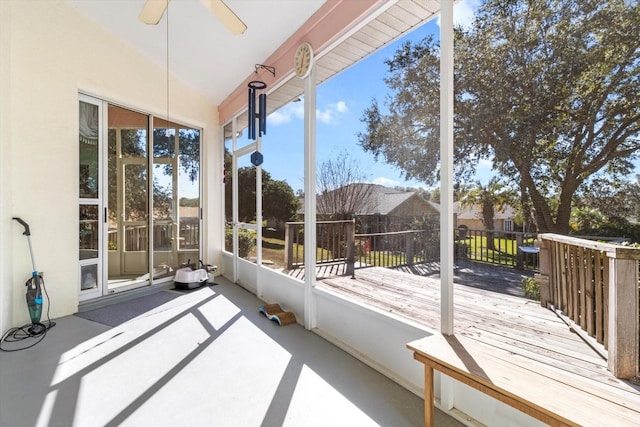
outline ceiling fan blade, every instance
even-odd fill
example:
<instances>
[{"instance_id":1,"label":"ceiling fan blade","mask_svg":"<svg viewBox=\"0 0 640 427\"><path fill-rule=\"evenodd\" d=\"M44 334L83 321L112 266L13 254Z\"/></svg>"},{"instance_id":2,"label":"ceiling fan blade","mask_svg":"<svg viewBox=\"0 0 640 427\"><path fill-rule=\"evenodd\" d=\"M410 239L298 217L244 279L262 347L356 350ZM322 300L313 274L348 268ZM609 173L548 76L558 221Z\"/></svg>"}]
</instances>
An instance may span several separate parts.
<instances>
[{"instance_id":1,"label":"ceiling fan blade","mask_svg":"<svg viewBox=\"0 0 640 427\"><path fill-rule=\"evenodd\" d=\"M140 13L138 19L142 22L149 25L157 25L162 18L168 6L169 0L147 0Z\"/></svg>"},{"instance_id":2,"label":"ceiling fan blade","mask_svg":"<svg viewBox=\"0 0 640 427\"><path fill-rule=\"evenodd\" d=\"M221 0L200 0L203 4L213 15L217 17L232 34L237 35L244 33L247 28L246 24L241 19Z\"/></svg>"}]
</instances>

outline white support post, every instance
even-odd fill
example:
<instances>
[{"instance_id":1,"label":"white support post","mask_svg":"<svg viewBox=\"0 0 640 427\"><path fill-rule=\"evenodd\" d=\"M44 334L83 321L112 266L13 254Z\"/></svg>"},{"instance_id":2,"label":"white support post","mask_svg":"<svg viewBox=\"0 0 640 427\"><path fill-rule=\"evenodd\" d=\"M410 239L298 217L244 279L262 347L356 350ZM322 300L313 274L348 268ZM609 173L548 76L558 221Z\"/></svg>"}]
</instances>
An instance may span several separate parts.
<instances>
[{"instance_id":1,"label":"white support post","mask_svg":"<svg viewBox=\"0 0 640 427\"><path fill-rule=\"evenodd\" d=\"M453 184L453 91L453 0L442 0L441 5L440 48L440 154L441 168L440 172L441 192L441 205L440 220L441 242L440 247L441 269L441 332L446 335L450 335L454 333L453 298L454 239Z\"/></svg>"},{"instance_id":2,"label":"white support post","mask_svg":"<svg viewBox=\"0 0 640 427\"><path fill-rule=\"evenodd\" d=\"M262 223L263 219L262 206L262 166L256 166L256 223L257 227L256 234L256 291L258 298L262 298L263 294L261 277L262 259ZM258 137L256 144L256 151L261 153L261 137Z\"/></svg>"},{"instance_id":3,"label":"white support post","mask_svg":"<svg viewBox=\"0 0 640 427\"><path fill-rule=\"evenodd\" d=\"M239 276L238 254L239 248L239 237L238 239L239 225L238 190L238 165L236 152L237 148L237 119L233 117L232 124L232 205L232 223L233 245L233 283L237 283Z\"/></svg>"},{"instance_id":4,"label":"white support post","mask_svg":"<svg viewBox=\"0 0 640 427\"><path fill-rule=\"evenodd\" d=\"M313 289L315 285L316 273L316 113L316 104L315 65L312 65L310 73L305 81L304 104L304 118L305 122L304 131L304 228L304 267L305 271L304 280L304 319L305 329L312 330L316 325L315 301L313 297Z\"/></svg>"}]
</instances>

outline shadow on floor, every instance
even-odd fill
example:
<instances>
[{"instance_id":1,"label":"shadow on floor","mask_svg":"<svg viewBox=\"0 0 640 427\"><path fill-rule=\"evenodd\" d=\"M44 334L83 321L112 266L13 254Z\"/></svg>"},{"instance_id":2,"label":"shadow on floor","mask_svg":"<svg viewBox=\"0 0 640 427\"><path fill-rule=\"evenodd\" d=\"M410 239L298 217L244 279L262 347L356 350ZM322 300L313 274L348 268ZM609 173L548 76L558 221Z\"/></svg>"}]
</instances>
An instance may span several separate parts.
<instances>
[{"instance_id":1,"label":"shadow on floor","mask_svg":"<svg viewBox=\"0 0 640 427\"><path fill-rule=\"evenodd\" d=\"M221 279L222 285L184 294L168 291L159 292L171 294L156 297L156 307L143 311L114 327L74 316L57 319L57 325L38 346L19 352L2 354L0 360L0 425L94 426L139 425L170 426L182 425L197 426L415 426L423 424L423 400L298 324L280 327L257 312L261 302L244 289ZM108 306L114 312L123 304L122 315L114 315L108 322L130 316L144 305L140 301L130 304L120 303ZM462 425L438 412L438 425L450 426Z\"/></svg>"}]
</instances>

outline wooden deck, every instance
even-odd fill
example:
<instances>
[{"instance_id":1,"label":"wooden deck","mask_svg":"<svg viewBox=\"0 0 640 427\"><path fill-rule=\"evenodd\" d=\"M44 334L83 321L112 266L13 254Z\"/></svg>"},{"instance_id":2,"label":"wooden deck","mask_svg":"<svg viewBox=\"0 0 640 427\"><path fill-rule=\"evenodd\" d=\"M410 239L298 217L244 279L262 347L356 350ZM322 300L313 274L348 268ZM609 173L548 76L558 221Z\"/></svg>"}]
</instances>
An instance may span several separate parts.
<instances>
[{"instance_id":1,"label":"wooden deck","mask_svg":"<svg viewBox=\"0 0 640 427\"><path fill-rule=\"evenodd\" d=\"M607 369L607 362L562 320L552 311L541 307L538 302L519 297L454 283L454 317L455 333L463 335L479 343L508 351L515 357L522 357L541 365L563 377L579 390L599 396L608 405L621 405L636 411L640 426L640 384L615 378ZM317 283L319 287L325 288L381 309L420 323L438 332L440 328L440 280L378 267L356 269L356 279L346 276L325 278ZM607 425L607 420L594 420L594 425Z\"/></svg>"}]
</instances>

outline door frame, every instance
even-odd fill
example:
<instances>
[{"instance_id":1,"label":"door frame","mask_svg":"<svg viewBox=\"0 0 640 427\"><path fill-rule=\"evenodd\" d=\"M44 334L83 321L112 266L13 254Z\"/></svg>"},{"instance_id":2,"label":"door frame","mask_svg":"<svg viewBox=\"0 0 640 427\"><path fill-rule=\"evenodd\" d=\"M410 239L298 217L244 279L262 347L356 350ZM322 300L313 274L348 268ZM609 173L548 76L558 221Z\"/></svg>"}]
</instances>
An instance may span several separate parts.
<instances>
[{"instance_id":1,"label":"door frame","mask_svg":"<svg viewBox=\"0 0 640 427\"><path fill-rule=\"evenodd\" d=\"M98 110L98 171L97 175L98 181L98 198L79 198L79 206L85 206L96 205L98 208L98 254L97 258L81 259L79 255L78 268L78 289L79 301L83 301L96 298L105 294L105 284L103 274L104 267L105 249L104 236L102 231L104 227L105 216L104 209L104 183L102 170L104 160L103 143L105 127L104 125L106 116L104 101L86 94L79 93L78 102L78 106L82 102L97 106ZM82 269L96 264L96 276L97 286L93 288L84 290L82 288ZM78 219L80 224L80 216Z\"/></svg>"},{"instance_id":2,"label":"door frame","mask_svg":"<svg viewBox=\"0 0 640 427\"><path fill-rule=\"evenodd\" d=\"M78 266L78 289L79 301L89 300L141 287L167 283L173 280L173 276L162 277L154 280L154 248L153 181L155 160L153 152L154 118L163 119L150 113L99 97L79 92L78 105L81 101L98 106L98 132L98 199L79 199L79 205L98 205L98 257L79 261ZM108 109L110 105L143 114L147 117L147 156L143 161L118 161L117 169L122 169L128 164L145 164L147 171L147 249L148 269L145 280L140 281L115 288L109 289L108 270L109 261L108 194ZM198 229L198 259L202 258L204 237L203 226L203 188L204 182L202 174L204 132L202 128L179 122L167 121L167 125L175 128L176 147L175 158L172 162L174 166L173 191L175 215L175 223L174 238L180 234L180 187L175 185L179 180L179 133L180 129L195 130L199 132L198 163ZM97 265L97 287L89 290L81 291L82 268L89 265ZM177 240L171 243L175 246L179 265L180 261L180 246ZM124 234L118 244L124 249ZM123 174L123 170L117 170L116 174Z\"/></svg>"}]
</instances>

